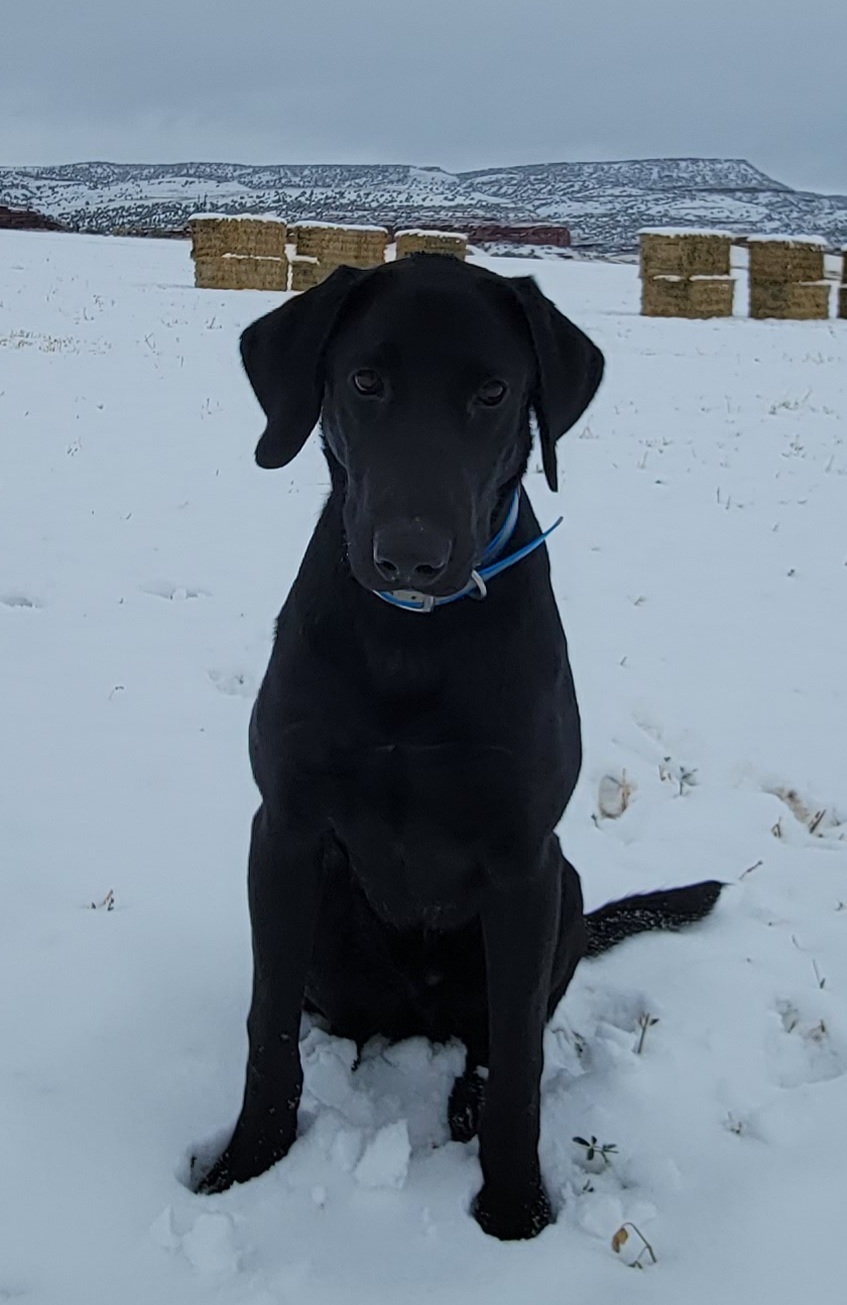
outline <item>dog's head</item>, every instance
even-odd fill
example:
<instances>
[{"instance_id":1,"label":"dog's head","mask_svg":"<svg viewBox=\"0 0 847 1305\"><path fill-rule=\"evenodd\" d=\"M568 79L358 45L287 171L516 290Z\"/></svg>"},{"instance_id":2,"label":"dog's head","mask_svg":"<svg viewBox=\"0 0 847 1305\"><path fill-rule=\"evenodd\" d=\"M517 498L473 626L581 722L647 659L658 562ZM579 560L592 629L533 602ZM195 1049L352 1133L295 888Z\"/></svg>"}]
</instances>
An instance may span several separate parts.
<instances>
[{"instance_id":1,"label":"dog's head","mask_svg":"<svg viewBox=\"0 0 847 1305\"><path fill-rule=\"evenodd\" d=\"M603 374L603 357L599 349L544 296L532 278L509 279L445 256L421 255L368 270L340 267L324 282L255 322L242 335L241 350L246 372L268 421L255 453L260 467L279 468L293 459L320 420L334 486L343 494L343 516L351 569L358 582L370 589L411 589L443 596L466 585L492 534L495 516L525 471L531 447L530 413L535 412L547 482L557 488L555 441L576 422L593 397Z\"/></svg>"}]
</instances>

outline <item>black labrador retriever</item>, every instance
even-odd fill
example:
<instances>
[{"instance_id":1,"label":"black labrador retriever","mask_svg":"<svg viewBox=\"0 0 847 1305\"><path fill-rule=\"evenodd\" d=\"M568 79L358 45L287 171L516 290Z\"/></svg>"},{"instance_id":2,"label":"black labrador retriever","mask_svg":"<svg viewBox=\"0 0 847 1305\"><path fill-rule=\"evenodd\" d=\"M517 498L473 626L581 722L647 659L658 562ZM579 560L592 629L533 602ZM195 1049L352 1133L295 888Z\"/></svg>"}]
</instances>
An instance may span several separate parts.
<instances>
[{"instance_id":1,"label":"black labrador retriever","mask_svg":"<svg viewBox=\"0 0 847 1305\"><path fill-rule=\"evenodd\" d=\"M604 356L547 298L531 278L509 279L448 257L421 255L368 271L341 267L322 284L267 315L245 330L241 344L244 367L268 421L255 453L260 467L278 468L292 461L319 420L331 478L330 493L277 624L275 644L250 725L250 759L262 801L252 826L248 879L254 967L245 1094L232 1139L197 1189L215 1193L260 1174L286 1155L295 1138L302 1079L298 1040L301 1009L322 1017L329 1031L363 1044L374 1035L462 1040L468 1067L453 1089L449 1110L453 1138L479 1137L482 1184L472 1210L483 1230L501 1239L532 1238L553 1218L539 1168L539 1088L544 1024L564 994L579 960L645 928L676 928L709 912L721 888L710 882L619 902L585 917L578 874L563 856L555 831L581 771L580 721L564 634L550 582L548 555L523 482L536 419L546 480L556 489L556 440L579 419L601 382Z\"/></svg>"}]
</instances>

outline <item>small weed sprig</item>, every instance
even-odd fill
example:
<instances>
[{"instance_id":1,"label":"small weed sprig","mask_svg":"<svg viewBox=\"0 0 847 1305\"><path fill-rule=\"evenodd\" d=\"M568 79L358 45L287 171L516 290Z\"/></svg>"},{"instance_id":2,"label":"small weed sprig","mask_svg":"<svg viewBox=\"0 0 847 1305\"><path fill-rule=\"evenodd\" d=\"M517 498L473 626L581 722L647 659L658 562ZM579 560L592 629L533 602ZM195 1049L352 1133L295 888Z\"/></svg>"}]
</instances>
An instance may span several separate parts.
<instances>
[{"instance_id":1,"label":"small weed sprig","mask_svg":"<svg viewBox=\"0 0 847 1305\"><path fill-rule=\"evenodd\" d=\"M584 1148L586 1153L585 1159L591 1163L598 1155L607 1166L611 1164L610 1156L617 1154L617 1145L612 1143L600 1144L596 1137L592 1135L590 1141L577 1135L572 1139L574 1143Z\"/></svg>"},{"instance_id":2,"label":"small weed sprig","mask_svg":"<svg viewBox=\"0 0 847 1305\"><path fill-rule=\"evenodd\" d=\"M641 1030L638 1043L636 1049L636 1054L641 1056L645 1044L646 1036L648 1030L659 1022L658 1017L654 1017L649 1012L645 1012L639 1017L638 1024Z\"/></svg>"}]
</instances>

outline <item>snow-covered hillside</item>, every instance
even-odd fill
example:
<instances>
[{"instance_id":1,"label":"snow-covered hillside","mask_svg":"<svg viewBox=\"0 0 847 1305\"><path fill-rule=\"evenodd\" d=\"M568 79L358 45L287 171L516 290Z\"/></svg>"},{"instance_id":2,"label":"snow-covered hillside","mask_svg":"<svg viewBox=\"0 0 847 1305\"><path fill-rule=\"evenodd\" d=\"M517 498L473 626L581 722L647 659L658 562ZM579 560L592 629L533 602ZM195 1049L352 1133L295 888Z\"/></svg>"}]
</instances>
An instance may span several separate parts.
<instances>
[{"instance_id":1,"label":"snow-covered hillside","mask_svg":"<svg viewBox=\"0 0 847 1305\"><path fill-rule=\"evenodd\" d=\"M475 1147L448 1142L445 1103L462 1048L373 1046L354 1073L351 1047L303 1024L306 1087L298 1141L287 1159L259 1180L211 1199L184 1187L189 1149L219 1143L239 1108L250 975L245 876L248 831L255 800L245 748L248 714L268 653L273 625L326 491L327 474L314 441L289 469L261 473L251 457L263 420L238 364L237 334L279 296L195 291L184 243L0 232L0 1076L0 1299L42 1305L390 1305L400 1302L671 1305L837 1304L842 1300L847 1094L847 693L847 323L669 322L639 318L635 268L575 262L536 264L540 285L604 347L609 371L597 401L560 447L561 494L552 496L534 469L527 484L543 524L566 514L549 547L581 703L586 747L585 771L560 833L592 906L630 891L717 876L730 884L713 918L682 936L642 937L581 968L547 1036L541 1159L559 1219L533 1243L505 1245L486 1238L465 1211L480 1181ZM642 1246L634 1229L618 1254L610 1242L627 1221L647 1237L659 1263L627 1268ZM577 1135L607 1149L590 1160ZM491 263L522 275L526 263Z\"/></svg>"},{"instance_id":2,"label":"snow-covered hillside","mask_svg":"<svg viewBox=\"0 0 847 1305\"><path fill-rule=\"evenodd\" d=\"M197 208L218 211L276 211L292 220L375 221L397 225L426 221L455 223L504 222L567 222L578 246L604 251L633 249L640 226L687 224L724 227L745 234L779 231L823 235L837 246L847 241L847 198L799 193L763 174L744 160L702 159L657 159L602 163L551 163L454 174L438 169L398 165L318 165L256 166L219 163L156 165L85 163L48 167L0 169L0 203L28 205L86 230L108 231L129 226L179 227Z\"/></svg>"}]
</instances>

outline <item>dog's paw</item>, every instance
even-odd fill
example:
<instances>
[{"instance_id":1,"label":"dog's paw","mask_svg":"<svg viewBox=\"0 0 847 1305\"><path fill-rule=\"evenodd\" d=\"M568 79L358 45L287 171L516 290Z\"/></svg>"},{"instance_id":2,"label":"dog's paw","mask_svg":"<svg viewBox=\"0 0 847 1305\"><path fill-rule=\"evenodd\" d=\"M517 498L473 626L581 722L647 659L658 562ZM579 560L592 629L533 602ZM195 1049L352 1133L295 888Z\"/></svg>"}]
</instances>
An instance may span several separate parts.
<instances>
[{"instance_id":1,"label":"dog's paw","mask_svg":"<svg viewBox=\"0 0 847 1305\"><path fill-rule=\"evenodd\" d=\"M217 1194L227 1190L236 1183L247 1181L252 1175L237 1176L229 1151L227 1149L207 1171L201 1173L197 1155L191 1157L191 1188L196 1194L203 1195Z\"/></svg>"},{"instance_id":2,"label":"dog's paw","mask_svg":"<svg viewBox=\"0 0 847 1305\"><path fill-rule=\"evenodd\" d=\"M467 1071L455 1080L450 1096L448 1107L448 1117L451 1139L457 1142L466 1143L472 1140L477 1133L485 1096L485 1080L477 1070Z\"/></svg>"},{"instance_id":3,"label":"dog's paw","mask_svg":"<svg viewBox=\"0 0 847 1305\"><path fill-rule=\"evenodd\" d=\"M263 1174L286 1155L295 1137L296 1125L292 1124L290 1131L270 1139L266 1137L249 1141L237 1129L229 1144L211 1167L201 1170L201 1161L197 1155L191 1157L189 1186L196 1193L205 1195L222 1193L234 1185L244 1183Z\"/></svg>"},{"instance_id":4,"label":"dog's paw","mask_svg":"<svg viewBox=\"0 0 847 1305\"><path fill-rule=\"evenodd\" d=\"M471 1209L474 1218L485 1233L504 1241L527 1240L535 1237L553 1222L554 1217L549 1198L540 1182L534 1193L526 1199L516 1201L512 1194L494 1195L486 1184L474 1199Z\"/></svg>"}]
</instances>

